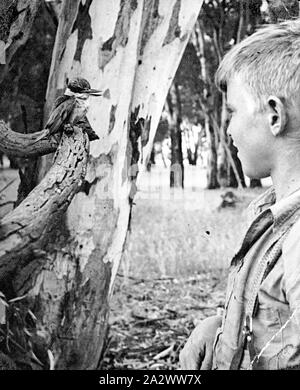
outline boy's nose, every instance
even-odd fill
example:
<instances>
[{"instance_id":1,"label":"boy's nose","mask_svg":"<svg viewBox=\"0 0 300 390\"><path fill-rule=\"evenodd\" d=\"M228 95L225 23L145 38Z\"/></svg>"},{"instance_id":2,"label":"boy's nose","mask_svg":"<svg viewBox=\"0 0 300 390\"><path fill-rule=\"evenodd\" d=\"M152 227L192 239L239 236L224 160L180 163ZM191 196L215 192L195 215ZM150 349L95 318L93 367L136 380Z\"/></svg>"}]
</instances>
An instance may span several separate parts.
<instances>
[{"instance_id":1,"label":"boy's nose","mask_svg":"<svg viewBox=\"0 0 300 390\"><path fill-rule=\"evenodd\" d=\"M233 128L230 123L227 129L227 134L232 140L234 143L234 133Z\"/></svg>"},{"instance_id":2,"label":"boy's nose","mask_svg":"<svg viewBox=\"0 0 300 390\"><path fill-rule=\"evenodd\" d=\"M232 141L232 144L236 147L233 136L232 135L229 131L228 134Z\"/></svg>"}]
</instances>

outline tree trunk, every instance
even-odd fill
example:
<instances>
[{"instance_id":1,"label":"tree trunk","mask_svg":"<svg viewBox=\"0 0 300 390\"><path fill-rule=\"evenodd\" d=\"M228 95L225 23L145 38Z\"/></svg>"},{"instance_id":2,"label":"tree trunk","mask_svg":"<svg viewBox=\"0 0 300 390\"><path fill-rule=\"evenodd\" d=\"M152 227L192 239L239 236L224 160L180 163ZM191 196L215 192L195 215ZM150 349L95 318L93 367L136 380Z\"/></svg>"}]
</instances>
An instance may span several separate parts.
<instances>
[{"instance_id":1,"label":"tree trunk","mask_svg":"<svg viewBox=\"0 0 300 390\"><path fill-rule=\"evenodd\" d=\"M218 165L217 167L218 156L216 142L216 134L214 130L213 126L209 125L206 129L206 136L208 140L208 150L207 173L207 188L210 189L215 189L220 187L220 185L218 179Z\"/></svg>"},{"instance_id":2,"label":"tree trunk","mask_svg":"<svg viewBox=\"0 0 300 390\"><path fill-rule=\"evenodd\" d=\"M197 155L196 153L192 153L192 150L189 148L187 148L187 157L189 164L189 165L196 166L197 164Z\"/></svg>"},{"instance_id":3,"label":"tree trunk","mask_svg":"<svg viewBox=\"0 0 300 390\"><path fill-rule=\"evenodd\" d=\"M228 176L230 166L226 149L227 143L226 124L226 120L227 116L225 106L225 95L226 94L222 93L221 107L221 125L219 126L219 130L220 142L218 148L218 180L222 188L223 187L228 187L229 183L229 174Z\"/></svg>"},{"instance_id":4,"label":"tree trunk","mask_svg":"<svg viewBox=\"0 0 300 390\"><path fill-rule=\"evenodd\" d=\"M55 369L94 369L98 367L104 347L107 330L109 302L124 246L130 218L132 200L136 189L135 184L142 148L149 144L150 134L157 125L168 89L201 6L201 1L179 0L168 1L162 0L121 1L91 0L65 0L61 10L47 92L46 119L56 96L64 91L66 80L76 75L80 75L88 79L94 88L102 89L103 97L92 101L88 116L90 123L101 139L92 145L87 174L79 192L72 201L64 218L57 226L58 232L54 241L46 248L47 257L31 263L14 276L14 295L28 294L31 310L37 318L36 329L39 337L37 343L54 356ZM44 160L40 173L41 178L49 168L50 163Z\"/></svg>"},{"instance_id":5,"label":"tree trunk","mask_svg":"<svg viewBox=\"0 0 300 390\"><path fill-rule=\"evenodd\" d=\"M146 165L146 168L149 173L151 170L152 165L155 165L155 151L153 147L150 155L149 160Z\"/></svg>"},{"instance_id":6,"label":"tree trunk","mask_svg":"<svg viewBox=\"0 0 300 390\"><path fill-rule=\"evenodd\" d=\"M203 93L203 102L200 97L200 105L202 108L204 116L204 126L206 135L208 142L208 150L207 173L207 189L215 189L220 187L218 179L218 152L217 152L219 142L218 135L216 131L216 127L210 114L207 105L210 103L208 93L209 82L207 68L205 53L204 29L202 24L197 20L194 31L193 38L193 43L195 47L196 51L201 67L201 77L204 84Z\"/></svg>"},{"instance_id":7,"label":"tree trunk","mask_svg":"<svg viewBox=\"0 0 300 390\"><path fill-rule=\"evenodd\" d=\"M171 154L170 177L170 187L184 187L184 170L182 150L182 135L180 126L182 122L181 108L181 104L178 86L175 81L172 84L167 98L166 105L168 116L169 127L171 139Z\"/></svg>"},{"instance_id":8,"label":"tree trunk","mask_svg":"<svg viewBox=\"0 0 300 390\"><path fill-rule=\"evenodd\" d=\"M191 140L192 136L191 137L192 126L189 124L184 130L183 132L185 139L186 148L187 152L187 158L190 165L195 166L197 165L198 151L200 140L200 134L198 134L198 137L196 141L195 141L193 136L193 140ZM192 146L193 148L194 151L192 151Z\"/></svg>"}]
</instances>

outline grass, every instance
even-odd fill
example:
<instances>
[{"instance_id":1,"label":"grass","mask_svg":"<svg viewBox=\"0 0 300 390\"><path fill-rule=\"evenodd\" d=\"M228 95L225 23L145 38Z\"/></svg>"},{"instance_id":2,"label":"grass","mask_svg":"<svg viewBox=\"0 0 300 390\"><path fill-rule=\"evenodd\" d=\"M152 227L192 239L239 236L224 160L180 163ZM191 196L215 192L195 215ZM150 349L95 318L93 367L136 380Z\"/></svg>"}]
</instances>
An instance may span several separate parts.
<instances>
[{"instance_id":1,"label":"grass","mask_svg":"<svg viewBox=\"0 0 300 390\"><path fill-rule=\"evenodd\" d=\"M218 211L217 207L221 201L220 195L225 191L198 189L192 192L188 189L182 192L182 196L175 199L147 199L143 196L138 196L132 213L131 232L128 239L127 246L123 260L123 272L139 277L163 277L170 276L174 277L187 276L203 271L220 270L227 269L235 248L241 239L246 227L246 209L251 200L257 196L262 190L251 190L235 191L239 199L235 208L225 208Z\"/></svg>"}]
</instances>

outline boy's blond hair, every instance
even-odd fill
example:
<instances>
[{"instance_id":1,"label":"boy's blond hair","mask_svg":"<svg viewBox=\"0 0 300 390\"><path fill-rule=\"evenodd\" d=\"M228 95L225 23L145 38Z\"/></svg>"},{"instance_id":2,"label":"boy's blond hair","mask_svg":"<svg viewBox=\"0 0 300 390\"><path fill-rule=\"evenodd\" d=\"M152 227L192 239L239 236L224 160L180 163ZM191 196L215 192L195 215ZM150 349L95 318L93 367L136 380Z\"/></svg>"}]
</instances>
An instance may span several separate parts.
<instances>
[{"instance_id":1,"label":"boy's blond hair","mask_svg":"<svg viewBox=\"0 0 300 390\"><path fill-rule=\"evenodd\" d=\"M274 95L283 99L289 105L299 102L300 84L300 20L294 20L264 27L235 46L226 54L220 64L215 77L216 84L220 90L226 92L228 81L238 74L249 85L252 93L258 100L260 109L264 107L266 100L270 95Z\"/></svg>"}]
</instances>

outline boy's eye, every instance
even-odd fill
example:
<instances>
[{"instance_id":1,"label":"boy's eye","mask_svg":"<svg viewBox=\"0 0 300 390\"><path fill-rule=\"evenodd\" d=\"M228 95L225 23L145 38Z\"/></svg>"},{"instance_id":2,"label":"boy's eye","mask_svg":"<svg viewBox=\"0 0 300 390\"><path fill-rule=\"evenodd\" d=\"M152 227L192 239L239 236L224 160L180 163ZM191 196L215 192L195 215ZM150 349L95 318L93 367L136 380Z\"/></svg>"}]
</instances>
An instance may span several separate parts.
<instances>
[{"instance_id":1,"label":"boy's eye","mask_svg":"<svg viewBox=\"0 0 300 390\"><path fill-rule=\"evenodd\" d=\"M231 118L234 112L233 110L229 109L227 109L227 114L228 118Z\"/></svg>"},{"instance_id":2,"label":"boy's eye","mask_svg":"<svg viewBox=\"0 0 300 390\"><path fill-rule=\"evenodd\" d=\"M236 108L230 106L226 106L226 110L230 116L231 115L234 114L236 112Z\"/></svg>"}]
</instances>

